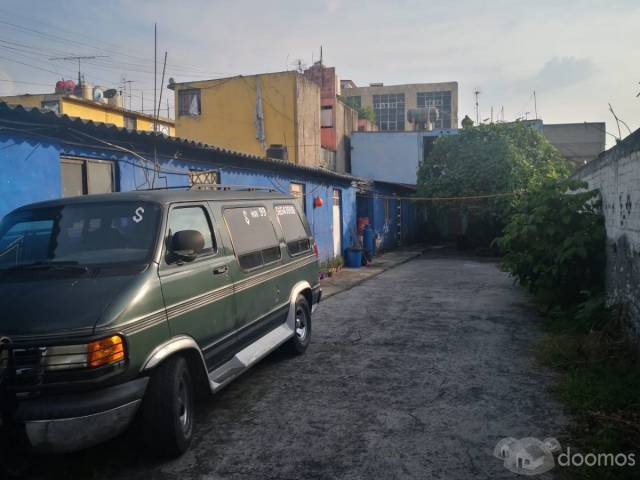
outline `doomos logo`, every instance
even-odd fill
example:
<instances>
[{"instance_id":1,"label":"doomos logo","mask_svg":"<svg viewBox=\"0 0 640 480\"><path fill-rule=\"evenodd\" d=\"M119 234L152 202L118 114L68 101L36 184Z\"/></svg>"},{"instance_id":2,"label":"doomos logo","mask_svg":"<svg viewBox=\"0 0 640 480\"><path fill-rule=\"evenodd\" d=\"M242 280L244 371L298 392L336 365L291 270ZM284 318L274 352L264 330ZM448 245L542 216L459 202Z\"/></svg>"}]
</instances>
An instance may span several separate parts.
<instances>
[{"instance_id":1,"label":"doomos logo","mask_svg":"<svg viewBox=\"0 0 640 480\"><path fill-rule=\"evenodd\" d=\"M554 438L548 438L543 441L530 437L519 439L509 437L500 440L494 449L494 456L502 460L505 468L512 472L524 475L536 475L544 473L552 469L555 465L553 454L560 451L560 443Z\"/></svg>"},{"instance_id":2,"label":"doomos logo","mask_svg":"<svg viewBox=\"0 0 640 480\"><path fill-rule=\"evenodd\" d=\"M566 447L566 451L562 451L560 443L553 437L541 440L531 437L519 439L508 437L499 441L492 452L495 457L501 459L505 468L517 474L530 476L544 473L552 469L557 465L561 467L592 467L596 466L603 467L634 467L636 463L635 453L620 453L616 454L610 453L586 453L572 452L570 447Z\"/></svg>"}]
</instances>

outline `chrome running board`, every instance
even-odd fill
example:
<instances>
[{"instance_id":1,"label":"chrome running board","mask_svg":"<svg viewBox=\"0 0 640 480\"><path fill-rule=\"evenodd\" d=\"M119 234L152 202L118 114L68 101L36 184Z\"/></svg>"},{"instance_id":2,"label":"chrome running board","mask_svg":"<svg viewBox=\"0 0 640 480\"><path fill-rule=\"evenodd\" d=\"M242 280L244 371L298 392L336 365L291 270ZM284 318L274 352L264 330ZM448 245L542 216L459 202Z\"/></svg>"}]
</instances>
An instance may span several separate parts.
<instances>
[{"instance_id":1,"label":"chrome running board","mask_svg":"<svg viewBox=\"0 0 640 480\"><path fill-rule=\"evenodd\" d=\"M294 331L286 322L268 333L236 354L233 358L208 374L211 391L216 392L254 365L289 339L294 335Z\"/></svg>"}]
</instances>

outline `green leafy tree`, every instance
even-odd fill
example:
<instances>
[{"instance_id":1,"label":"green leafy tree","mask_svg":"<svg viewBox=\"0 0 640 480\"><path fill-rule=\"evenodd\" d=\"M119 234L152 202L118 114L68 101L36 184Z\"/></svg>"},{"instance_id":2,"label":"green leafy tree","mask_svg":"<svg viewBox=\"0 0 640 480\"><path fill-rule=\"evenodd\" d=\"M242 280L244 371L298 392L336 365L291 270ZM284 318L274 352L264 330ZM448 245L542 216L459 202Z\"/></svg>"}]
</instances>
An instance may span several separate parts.
<instances>
[{"instance_id":1,"label":"green leafy tree","mask_svg":"<svg viewBox=\"0 0 640 480\"><path fill-rule=\"evenodd\" d=\"M503 254L502 266L516 278L519 283L534 293L540 302L550 306L569 306L579 304L587 292L590 299L603 290L606 249L606 234L598 191L587 191L587 183L569 180L546 180L523 196L504 233L496 242Z\"/></svg>"},{"instance_id":2,"label":"green leafy tree","mask_svg":"<svg viewBox=\"0 0 640 480\"><path fill-rule=\"evenodd\" d=\"M366 106L358 109L358 114L360 119L364 119L368 120L371 124L376 124L376 116L375 112L372 107L368 106Z\"/></svg>"},{"instance_id":3,"label":"green leafy tree","mask_svg":"<svg viewBox=\"0 0 640 480\"><path fill-rule=\"evenodd\" d=\"M527 190L541 184L545 179L566 178L570 171L566 161L538 130L520 122L508 124L489 124L460 130L458 135L439 137L435 142L432 150L418 170L417 185L419 197L467 197L499 195ZM464 201L447 202L437 201L427 205L434 218L444 218L448 209L457 208L468 220L467 236L471 246L488 246L494 238L500 234L520 196L516 194Z\"/></svg>"}]
</instances>

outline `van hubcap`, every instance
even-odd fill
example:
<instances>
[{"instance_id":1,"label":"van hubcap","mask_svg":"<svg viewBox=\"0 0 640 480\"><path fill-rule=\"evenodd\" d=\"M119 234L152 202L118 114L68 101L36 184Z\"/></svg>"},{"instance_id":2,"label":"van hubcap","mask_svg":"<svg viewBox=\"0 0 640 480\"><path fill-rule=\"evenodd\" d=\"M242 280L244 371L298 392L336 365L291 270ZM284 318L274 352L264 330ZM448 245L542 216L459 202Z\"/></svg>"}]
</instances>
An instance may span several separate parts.
<instances>
[{"instance_id":1,"label":"van hubcap","mask_svg":"<svg viewBox=\"0 0 640 480\"><path fill-rule=\"evenodd\" d=\"M182 428L184 432L188 432L190 428L191 415L190 406L190 399L189 395L188 385L184 376L180 380L178 391L178 407L179 421Z\"/></svg>"},{"instance_id":2,"label":"van hubcap","mask_svg":"<svg viewBox=\"0 0 640 480\"><path fill-rule=\"evenodd\" d=\"M299 340L304 340L307 335L307 321L306 314L303 309L299 307L296 311L295 330L297 336Z\"/></svg>"}]
</instances>

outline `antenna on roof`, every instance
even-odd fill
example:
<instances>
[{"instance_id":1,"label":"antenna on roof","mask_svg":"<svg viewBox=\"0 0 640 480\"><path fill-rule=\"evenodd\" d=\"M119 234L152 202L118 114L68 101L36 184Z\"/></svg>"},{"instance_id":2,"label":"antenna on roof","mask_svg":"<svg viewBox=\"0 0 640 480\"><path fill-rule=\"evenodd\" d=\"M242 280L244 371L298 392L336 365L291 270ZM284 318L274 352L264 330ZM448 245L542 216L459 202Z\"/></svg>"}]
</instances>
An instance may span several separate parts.
<instances>
[{"instance_id":1,"label":"antenna on roof","mask_svg":"<svg viewBox=\"0 0 640 480\"><path fill-rule=\"evenodd\" d=\"M50 61L62 60L63 61L78 61L78 84L81 84L83 80L81 72L81 60L88 60L100 58L108 58L108 55L85 55L83 56L77 56L57 57L49 58Z\"/></svg>"}]
</instances>

